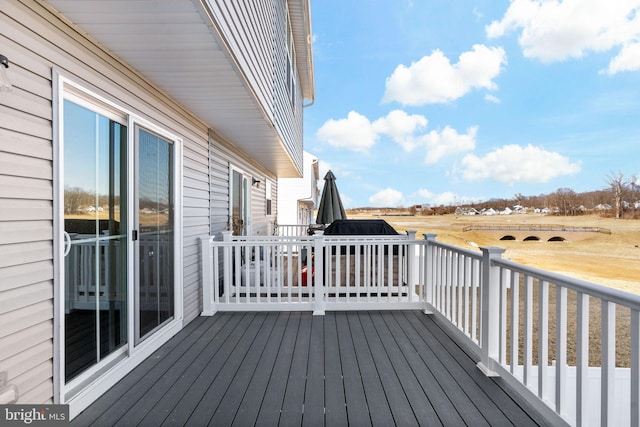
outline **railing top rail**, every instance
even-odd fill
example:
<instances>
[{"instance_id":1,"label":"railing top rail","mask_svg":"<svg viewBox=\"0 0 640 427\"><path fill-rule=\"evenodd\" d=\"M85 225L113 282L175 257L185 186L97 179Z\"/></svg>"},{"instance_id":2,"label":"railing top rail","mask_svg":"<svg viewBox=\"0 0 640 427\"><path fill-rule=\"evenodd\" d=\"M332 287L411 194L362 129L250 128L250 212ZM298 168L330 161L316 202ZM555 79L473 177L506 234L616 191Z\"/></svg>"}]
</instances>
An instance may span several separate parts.
<instances>
[{"instance_id":1,"label":"railing top rail","mask_svg":"<svg viewBox=\"0 0 640 427\"><path fill-rule=\"evenodd\" d=\"M438 247L467 256L471 258L474 258L478 260L482 260L482 253L467 249L461 248L451 245L445 243L432 241L430 243ZM426 243L426 239L424 242Z\"/></svg>"},{"instance_id":2,"label":"railing top rail","mask_svg":"<svg viewBox=\"0 0 640 427\"><path fill-rule=\"evenodd\" d=\"M520 264L510 260L498 258L493 261L494 266L502 267L528 275L539 279L551 283L611 302L625 306L635 310L640 310L640 295L634 294L613 288L600 285L537 268Z\"/></svg>"},{"instance_id":3,"label":"railing top rail","mask_svg":"<svg viewBox=\"0 0 640 427\"><path fill-rule=\"evenodd\" d=\"M219 236L210 236L210 243L218 245L224 244L269 245L285 244L288 245L308 245L312 244L319 239L323 241L325 246L342 245L374 244L378 243L387 244L405 244L409 242L421 242L423 241L410 240L407 235L377 235L329 236L262 236L253 235L249 236L230 236L230 240L225 241Z\"/></svg>"}]
</instances>

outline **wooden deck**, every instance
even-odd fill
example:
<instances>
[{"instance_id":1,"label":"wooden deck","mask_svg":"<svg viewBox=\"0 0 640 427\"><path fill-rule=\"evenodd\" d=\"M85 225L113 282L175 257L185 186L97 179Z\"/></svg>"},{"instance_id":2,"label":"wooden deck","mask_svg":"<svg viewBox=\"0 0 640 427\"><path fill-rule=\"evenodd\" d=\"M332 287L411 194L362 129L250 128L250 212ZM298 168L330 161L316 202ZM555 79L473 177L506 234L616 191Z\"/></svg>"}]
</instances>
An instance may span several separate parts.
<instances>
[{"instance_id":1,"label":"wooden deck","mask_svg":"<svg viewBox=\"0 0 640 427\"><path fill-rule=\"evenodd\" d=\"M433 317L414 311L388 312L330 312L323 316L313 316L309 313L221 313L195 320L91 406L73 420L72 425L173 426L192 425L233 426L413 426L550 425L547 421L499 378L487 378L476 367L476 360L452 339Z\"/></svg>"}]
</instances>

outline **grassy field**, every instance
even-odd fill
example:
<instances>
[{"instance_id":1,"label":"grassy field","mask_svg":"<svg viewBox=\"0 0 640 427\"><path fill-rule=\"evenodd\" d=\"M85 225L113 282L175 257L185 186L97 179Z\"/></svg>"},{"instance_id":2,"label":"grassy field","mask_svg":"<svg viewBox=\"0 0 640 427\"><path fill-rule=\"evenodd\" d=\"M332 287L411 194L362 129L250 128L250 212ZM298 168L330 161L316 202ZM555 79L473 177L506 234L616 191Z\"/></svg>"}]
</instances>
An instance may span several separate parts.
<instances>
[{"instance_id":1,"label":"grassy field","mask_svg":"<svg viewBox=\"0 0 640 427\"><path fill-rule=\"evenodd\" d=\"M593 215L568 217L533 214L498 216L457 216L453 215L431 216L408 216L366 215L348 212L349 219L377 218L387 220L397 231L416 230L421 238L423 232L437 234L436 240L463 248L477 250L477 246L495 246L505 248L504 257L520 263L551 271L606 286L640 294L640 221L605 218ZM536 241L508 241L500 240L499 233L481 230L464 231L464 227L470 225L520 226L557 225L572 227L600 227L611 231L611 233L564 233L565 241L560 242Z\"/></svg>"}]
</instances>

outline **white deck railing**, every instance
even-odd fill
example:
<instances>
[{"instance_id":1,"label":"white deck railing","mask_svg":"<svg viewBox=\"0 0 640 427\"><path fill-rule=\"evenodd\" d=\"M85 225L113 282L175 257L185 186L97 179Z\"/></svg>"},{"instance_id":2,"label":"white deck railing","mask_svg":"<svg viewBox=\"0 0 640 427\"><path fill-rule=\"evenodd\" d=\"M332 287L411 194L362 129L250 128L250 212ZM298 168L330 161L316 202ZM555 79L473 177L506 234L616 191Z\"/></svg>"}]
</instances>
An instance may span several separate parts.
<instances>
[{"instance_id":1,"label":"white deck railing","mask_svg":"<svg viewBox=\"0 0 640 427\"><path fill-rule=\"evenodd\" d=\"M515 263L502 258L503 248L484 248L476 252L436 242L433 234L417 241L414 231L405 236L232 236L226 232L221 240L202 238L203 285L203 315L209 315L219 311L267 310L313 310L316 315L328 310L421 309L448 320L452 330L480 356L478 367L487 375L499 375L524 393L533 396L531 403L552 417L572 425L638 425L640 418L640 296L630 294Z\"/></svg>"}]
</instances>

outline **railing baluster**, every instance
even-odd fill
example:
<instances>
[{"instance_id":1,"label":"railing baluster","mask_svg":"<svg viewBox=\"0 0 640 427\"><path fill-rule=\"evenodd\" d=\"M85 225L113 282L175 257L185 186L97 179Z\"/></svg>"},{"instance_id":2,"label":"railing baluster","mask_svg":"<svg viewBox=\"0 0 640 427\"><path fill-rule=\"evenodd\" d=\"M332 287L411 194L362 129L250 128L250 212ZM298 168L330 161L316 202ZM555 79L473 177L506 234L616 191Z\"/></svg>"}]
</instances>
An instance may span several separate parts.
<instances>
[{"instance_id":1,"label":"railing baluster","mask_svg":"<svg viewBox=\"0 0 640 427\"><path fill-rule=\"evenodd\" d=\"M588 389L589 344L589 295L585 294L581 292L577 292L577 328L576 363L576 425L580 426L586 424L588 417L587 413L588 407L587 397Z\"/></svg>"},{"instance_id":2,"label":"railing baluster","mask_svg":"<svg viewBox=\"0 0 640 427\"><path fill-rule=\"evenodd\" d=\"M513 272L511 276L511 317L510 321L511 327L511 334L510 341L511 339L510 356L510 371L512 375L515 375L517 367L519 363L519 315L520 301L519 297L520 283L519 273Z\"/></svg>"},{"instance_id":3,"label":"railing baluster","mask_svg":"<svg viewBox=\"0 0 640 427\"><path fill-rule=\"evenodd\" d=\"M602 300L601 305L601 339L602 343L601 382L601 426L613 426L615 422L614 418L615 414L614 410L615 394L615 304L609 301Z\"/></svg>"},{"instance_id":4,"label":"railing baluster","mask_svg":"<svg viewBox=\"0 0 640 427\"><path fill-rule=\"evenodd\" d=\"M471 273L472 280L471 295L472 293L471 302L471 337L474 342L478 343L477 324L477 318L478 314L477 305L477 296L480 289L480 284L476 277L479 273L480 266L478 260L473 260L472 264Z\"/></svg>"},{"instance_id":5,"label":"railing baluster","mask_svg":"<svg viewBox=\"0 0 640 427\"><path fill-rule=\"evenodd\" d=\"M556 382L556 412L563 415L567 412L566 404L567 398L566 387L567 379L567 288L556 284L556 338L555 342L556 348L556 370L555 374Z\"/></svg>"},{"instance_id":6,"label":"railing baluster","mask_svg":"<svg viewBox=\"0 0 640 427\"><path fill-rule=\"evenodd\" d=\"M533 338L533 279L531 276L525 275L524 316L524 346L523 351L524 355L523 378L523 382L526 386L530 385L532 373L532 360Z\"/></svg>"},{"instance_id":7,"label":"railing baluster","mask_svg":"<svg viewBox=\"0 0 640 427\"><path fill-rule=\"evenodd\" d=\"M500 280L499 284L500 288L500 326L499 337L500 343L499 358L500 364L506 364L507 360L507 290L510 278L511 272L510 270L504 268L500 268Z\"/></svg>"},{"instance_id":8,"label":"railing baluster","mask_svg":"<svg viewBox=\"0 0 640 427\"><path fill-rule=\"evenodd\" d=\"M548 360L548 341L549 319L548 313L549 295L549 289L548 282L540 279L538 282L539 291L538 308L538 366L538 396L544 400L547 380Z\"/></svg>"}]
</instances>

